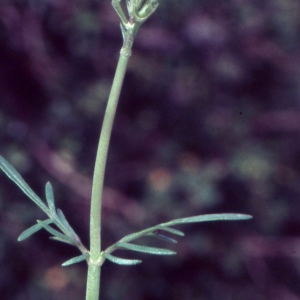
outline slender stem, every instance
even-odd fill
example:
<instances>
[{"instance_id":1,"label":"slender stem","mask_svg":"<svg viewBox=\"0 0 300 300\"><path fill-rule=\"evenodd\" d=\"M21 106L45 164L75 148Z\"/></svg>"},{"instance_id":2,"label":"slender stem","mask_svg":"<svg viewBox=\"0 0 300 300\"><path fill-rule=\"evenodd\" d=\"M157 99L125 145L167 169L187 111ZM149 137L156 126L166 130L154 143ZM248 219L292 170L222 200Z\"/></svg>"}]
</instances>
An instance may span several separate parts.
<instances>
[{"instance_id":1,"label":"slender stem","mask_svg":"<svg viewBox=\"0 0 300 300\"><path fill-rule=\"evenodd\" d=\"M90 246L91 258L97 258L93 255L99 255L101 248L100 234L101 206L101 202L106 162L109 144L112 128L114 118L124 77L129 57L122 55L120 55L115 75L104 118L99 141L94 172L92 191L91 208L90 235Z\"/></svg>"},{"instance_id":2,"label":"slender stem","mask_svg":"<svg viewBox=\"0 0 300 300\"><path fill-rule=\"evenodd\" d=\"M101 249L101 218L102 196L105 169L109 144L113 123L121 89L129 58L130 57L121 53L119 59L112 86L106 109L100 136L97 153L95 165L92 189L90 220L90 257L88 267L87 289L86 300L99 300L100 284L100 266L99 262Z\"/></svg>"},{"instance_id":3,"label":"slender stem","mask_svg":"<svg viewBox=\"0 0 300 300\"><path fill-rule=\"evenodd\" d=\"M153 7L151 0L146 0L150 10L141 20L137 21L136 6L139 2L127 2L127 7L129 15L129 20L127 20L118 0L112 0L113 5L121 19L121 27L123 38L123 45L121 51L111 90L106 109L100 136L96 158L93 180L91 201L90 224L90 254L88 260L88 272L87 283L86 300L99 300L100 288L100 270L105 258L101 254L101 219L102 197L105 169L109 144L112 128L120 93L129 59L131 55L131 50L134 38L142 22L146 20L154 11L158 6L157 2Z\"/></svg>"},{"instance_id":4,"label":"slender stem","mask_svg":"<svg viewBox=\"0 0 300 300\"><path fill-rule=\"evenodd\" d=\"M100 288L100 283L101 267L98 265L89 263L88 268L87 281L86 296L86 300L99 300Z\"/></svg>"}]
</instances>

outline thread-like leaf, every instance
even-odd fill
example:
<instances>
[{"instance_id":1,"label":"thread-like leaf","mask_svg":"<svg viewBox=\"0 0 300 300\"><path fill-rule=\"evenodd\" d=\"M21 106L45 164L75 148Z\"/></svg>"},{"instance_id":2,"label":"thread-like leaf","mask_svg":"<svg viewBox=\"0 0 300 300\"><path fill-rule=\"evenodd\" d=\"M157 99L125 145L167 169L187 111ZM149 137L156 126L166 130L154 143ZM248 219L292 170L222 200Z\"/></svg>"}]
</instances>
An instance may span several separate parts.
<instances>
[{"instance_id":1,"label":"thread-like leaf","mask_svg":"<svg viewBox=\"0 0 300 300\"><path fill-rule=\"evenodd\" d=\"M73 241L63 239L55 236L51 236L53 237L48 237L52 240L53 240L69 244L74 246L75 244L76 243L72 240Z\"/></svg>"},{"instance_id":2,"label":"thread-like leaf","mask_svg":"<svg viewBox=\"0 0 300 300\"><path fill-rule=\"evenodd\" d=\"M166 236L159 233L153 232L154 233L150 233L147 235L164 241L166 241L174 244L177 243L177 240L171 238Z\"/></svg>"},{"instance_id":3,"label":"thread-like leaf","mask_svg":"<svg viewBox=\"0 0 300 300\"><path fill-rule=\"evenodd\" d=\"M105 252L103 253L104 257L114 263L121 265L135 265L140 263L143 261L139 260L127 259L117 257Z\"/></svg>"},{"instance_id":4,"label":"thread-like leaf","mask_svg":"<svg viewBox=\"0 0 300 300\"><path fill-rule=\"evenodd\" d=\"M230 213L223 213L219 214L212 214L200 215L191 217L176 219L160 225L165 226L173 226L178 224L195 223L200 222L217 221L246 220L250 219L253 217L251 216L246 214Z\"/></svg>"},{"instance_id":5,"label":"thread-like leaf","mask_svg":"<svg viewBox=\"0 0 300 300\"><path fill-rule=\"evenodd\" d=\"M22 241L26 239L44 227L39 224L39 223L34 225L22 232L18 238L18 241ZM49 224L53 223L53 220L49 219L45 220L44 219L43 223L48 224Z\"/></svg>"},{"instance_id":6,"label":"thread-like leaf","mask_svg":"<svg viewBox=\"0 0 300 300\"><path fill-rule=\"evenodd\" d=\"M168 249L151 247L147 246L143 246L134 244L120 242L116 244L119 248L123 248L128 250L146 253L156 255L173 255L177 253L173 251Z\"/></svg>"},{"instance_id":7,"label":"thread-like leaf","mask_svg":"<svg viewBox=\"0 0 300 300\"><path fill-rule=\"evenodd\" d=\"M57 210L57 214L59 218L59 219L62 223L67 231L68 231L70 235L75 237L78 238L77 234L75 232L70 225L66 219L64 214L63 214L62 210L58 209Z\"/></svg>"},{"instance_id":8,"label":"thread-like leaf","mask_svg":"<svg viewBox=\"0 0 300 300\"><path fill-rule=\"evenodd\" d=\"M49 211L47 207L37 195L29 186L24 180L22 177L13 166L9 163L1 156L0 157L0 167L3 171L20 189L37 205L47 214L49 214Z\"/></svg>"},{"instance_id":9,"label":"thread-like leaf","mask_svg":"<svg viewBox=\"0 0 300 300\"><path fill-rule=\"evenodd\" d=\"M161 226L163 225L171 223L170 222L156 226L157 229L160 230L169 232L176 235L183 236L185 235L182 231L172 228L165 226Z\"/></svg>"},{"instance_id":10,"label":"thread-like leaf","mask_svg":"<svg viewBox=\"0 0 300 300\"><path fill-rule=\"evenodd\" d=\"M68 266L73 264L78 263L85 260L89 255L89 253L87 252L79 256L73 257L73 258L68 260L61 265L63 266Z\"/></svg>"},{"instance_id":11,"label":"thread-like leaf","mask_svg":"<svg viewBox=\"0 0 300 300\"><path fill-rule=\"evenodd\" d=\"M71 244L76 244L76 241L73 241L75 240L65 235L53 228L39 220L37 222L46 230L54 236L66 241L67 242Z\"/></svg>"},{"instance_id":12,"label":"thread-like leaf","mask_svg":"<svg viewBox=\"0 0 300 300\"><path fill-rule=\"evenodd\" d=\"M50 210L53 215L56 215L54 200L54 195L52 186L50 182L47 182L45 188L45 193L47 201L48 206Z\"/></svg>"}]
</instances>

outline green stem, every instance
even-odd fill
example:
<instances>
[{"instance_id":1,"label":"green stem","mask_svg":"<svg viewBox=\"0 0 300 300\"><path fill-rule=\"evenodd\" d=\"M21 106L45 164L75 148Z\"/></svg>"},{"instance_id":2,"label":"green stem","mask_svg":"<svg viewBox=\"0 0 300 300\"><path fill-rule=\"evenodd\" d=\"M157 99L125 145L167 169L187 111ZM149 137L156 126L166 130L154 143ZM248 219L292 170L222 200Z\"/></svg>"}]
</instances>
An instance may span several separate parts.
<instances>
[{"instance_id":1,"label":"green stem","mask_svg":"<svg viewBox=\"0 0 300 300\"><path fill-rule=\"evenodd\" d=\"M88 260L88 272L87 283L86 300L99 300L100 288L100 276L101 266L105 259L101 254L101 218L102 198L105 169L109 144L112 128L120 93L129 59L131 55L131 50L134 38L142 22L146 20L154 11L158 6L157 2L153 7L153 3L147 2L147 7L149 6L150 10L141 20L137 21L137 16L135 12L137 8L133 6L140 2L127 2L127 7L130 17L127 21L120 4L120 0L113 0L112 3L121 19L121 27L123 38L123 46L121 50L119 59L112 86L105 113L99 141L96 159L93 179L91 203L90 224L90 254Z\"/></svg>"},{"instance_id":2,"label":"green stem","mask_svg":"<svg viewBox=\"0 0 300 300\"><path fill-rule=\"evenodd\" d=\"M99 299L100 289L100 283L101 267L98 265L89 263L88 268L87 281L86 296L86 300L97 300Z\"/></svg>"},{"instance_id":3,"label":"green stem","mask_svg":"<svg viewBox=\"0 0 300 300\"><path fill-rule=\"evenodd\" d=\"M96 159L93 179L91 203L90 222L90 256L88 264L88 272L87 285L86 300L98 300L100 291L100 272L101 232L101 219L102 195L106 162L109 144L113 123L121 89L129 58L129 56L125 55L121 52L107 105L104 118L99 141Z\"/></svg>"}]
</instances>

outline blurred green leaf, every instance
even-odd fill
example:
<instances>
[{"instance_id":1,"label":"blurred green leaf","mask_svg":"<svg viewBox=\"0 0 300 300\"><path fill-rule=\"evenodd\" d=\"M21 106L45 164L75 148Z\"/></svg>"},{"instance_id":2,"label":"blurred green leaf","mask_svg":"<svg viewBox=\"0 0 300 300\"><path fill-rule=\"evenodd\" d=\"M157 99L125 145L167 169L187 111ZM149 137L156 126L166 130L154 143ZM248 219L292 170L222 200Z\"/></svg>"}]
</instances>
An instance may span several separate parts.
<instances>
[{"instance_id":1,"label":"blurred green leaf","mask_svg":"<svg viewBox=\"0 0 300 300\"><path fill-rule=\"evenodd\" d=\"M87 252L79 256L73 257L73 258L68 260L61 265L63 266L68 266L73 264L78 263L85 260L89 255L89 253Z\"/></svg>"},{"instance_id":2,"label":"blurred green leaf","mask_svg":"<svg viewBox=\"0 0 300 300\"><path fill-rule=\"evenodd\" d=\"M57 237L63 240L68 243L73 244L77 244L77 242L73 239L65 235L58 231L46 224L42 221L38 220L37 222L46 230L50 233L55 237Z\"/></svg>"},{"instance_id":3,"label":"blurred green leaf","mask_svg":"<svg viewBox=\"0 0 300 300\"><path fill-rule=\"evenodd\" d=\"M22 241L26 239L44 227L40 224L39 223L34 225L22 232L18 238L18 241ZM48 224L46 225L53 223L53 220L51 219L46 219L48 220L44 220L43 223Z\"/></svg>"},{"instance_id":4,"label":"blurred green leaf","mask_svg":"<svg viewBox=\"0 0 300 300\"><path fill-rule=\"evenodd\" d=\"M45 187L45 193L48 205L49 208L51 213L54 215L56 215L54 200L54 195L52 186L50 182L47 182L46 186Z\"/></svg>"},{"instance_id":5,"label":"blurred green leaf","mask_svg":"<svg viewBox=\"0 0 300 300\"><path fill-rule=\"evenodd\" d=\"M185 235L182 231L175 229L165 226L162 225L164 224L161 224L155 227L160 230L165 231L172 233L176 235L183 236ZM166 222L165 224L167 224Z\"/></svg>"},{"instance_id":6,"label":"blurred green leaf","mask_svg":"<svg viewBox=\"0 0 300 300\"><path fill-rule=\"evenodd\" d=\"M158 233L152 232L154 233L150 233L147 235L164 241L166 241L171 243L175 243L173 244L177 243L177 240L171 238L166 236L159 233Z\"/></svg>"},{"instance_id":7,"label":"blurred green leaf","mask_svg":"<svg viewBox=\"0 0 300 300\"><path fill-rule=\"evenodd\" d=\"M152 254L163 255L169 255L177 253L167 249L156 248L145 246L136 245L129 243L144 236L153 236L174 243L178 241L161 234L157 231L164 231L181 236L184 236L184 232L168 227L169 226L180 224L200 222L210 221L214 221L243 220L247 220L252 218L252 216L244 214L232 213L223 213L221 214L209 214L177 219L164 223L148 228L136 233L130 234L124 237L118 242L107 248L107 251L110 252L118 248L124 248L129 250L143 252Z\"/></svg>"},{"instance_id":8,"label":"blurred green leaf","mask_svg":"<svg viewBox=\"0 0 300 300\"><path fill-rule=\"evenodd\" d=\"M24 180L22 177L13 166L9 163L1 156L0 157L0 167L3 171L20 189L37 205L48 215L49 215L49 210L47 207L31 188L29 186Z\"/></svg>"},{"instance_id":9,"label":"blurred green leaf","mask_svg":"<svg viewBox=\"0 0 300 300\"><path fill-rule=\"evenodd\" d=\"M246 214L230 213L223 213L219 214L212 214L200 215L191 217L176 219L160 225L163 226L171 226L179 224L194 223L200 222L217 221L222 221L247 220L252 218L252 216Z\"/></svg>"},{"instance_id":10,"label":"blurred green leaf","mask_svg":"<svg viewBox=\"0 0 300 300\"><path fill-rule=\"evenodd\" d=\"M70 236L73 236L77 238L79 237L77 235L70 225L66 219L64 214L63 214L62 210L58 209L57 210L57 214L59 218L59 219L67 231L69 232Z\"/></svg>"},{"instance_id":11,"label":"blurred green leaf","mask_svg":"<svg viewBox=\"0 0 300 300\"><path fill-rule=\"evenodd\" d=\"M50 239L53 240L69 244L74 246L75 244L76 243L72 240L73 241L69 240L63 239L56 236L51 236Z\"/></svg>"},{"instance_id":12,"label":"blurred green leaf","mask_svg":"<svg viewBox=\"0 0 300 300\"><path fill-rule=\"evenodd\" d=\"M157 255L173 255L177 253L171 250L162 248L158 248L146 246L137 245L128 243L119 242L117 245L119 248L123 248L128 250L140 252Z\"/></svg>"},{"instance_id":13,"label":"blurred green leaf","mask_svg":"<svg viewBox=\"0 0 300 300\"><path fill-rule=\"evenodd\" d=\"M103 253L104 257L114 263L121 265L135 265L140 263L143 261L139 260L127 259L117 257L105 252Z\"/></svg>"}]
</instances>

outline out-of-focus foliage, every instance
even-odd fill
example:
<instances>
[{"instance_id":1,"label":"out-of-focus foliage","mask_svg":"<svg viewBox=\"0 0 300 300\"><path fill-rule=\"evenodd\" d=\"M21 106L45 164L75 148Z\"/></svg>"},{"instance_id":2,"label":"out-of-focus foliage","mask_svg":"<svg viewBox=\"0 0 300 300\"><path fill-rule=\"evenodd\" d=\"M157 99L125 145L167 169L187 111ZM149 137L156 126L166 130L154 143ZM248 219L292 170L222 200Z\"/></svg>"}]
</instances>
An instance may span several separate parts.
<instances>
[{"instance_id":1,"label":"out-of-focus foliage","mask_svg":"<svg viewBox=\"0 0 300 300\"><path fill-rule=\"evenodd\" d=\"M102 300L158 300L162 299L209 300L281 300L300 299L300 268L298 263L300 224L300 175L300 113L299 109L300 87L300 2L295 0L231 1L165 0L140 30L136 39L117 114L108 160L103 218L103 245L108 246L127 234L172 219L213 212L242 212L255 215L250 223L225 223L189 225L185 229L186 237L171 249L178 253L176 257L152 257L133 267L115 266L107 261L103 268ZM52 181L57 205L61 208L84 244L88 244L88 230L90 182L102 117L122 41L118 20L108 1L43 0L1 0L0 9L0 152L22 175L37 194L42 197L45 182ZM45 299L84 299L86 268L84 263L61 269L60 263L80 253L67 245L48 241L48 235L42 232L21 243L16 242L18 235L37 220L45 217L4 175L0 174L1 233L0 238L0 294L2 299L24 300ZM165 243L145 240L145 245L165 248Z\"/></svg>"}]
</instances>

